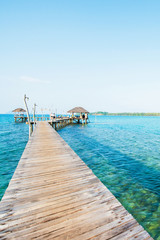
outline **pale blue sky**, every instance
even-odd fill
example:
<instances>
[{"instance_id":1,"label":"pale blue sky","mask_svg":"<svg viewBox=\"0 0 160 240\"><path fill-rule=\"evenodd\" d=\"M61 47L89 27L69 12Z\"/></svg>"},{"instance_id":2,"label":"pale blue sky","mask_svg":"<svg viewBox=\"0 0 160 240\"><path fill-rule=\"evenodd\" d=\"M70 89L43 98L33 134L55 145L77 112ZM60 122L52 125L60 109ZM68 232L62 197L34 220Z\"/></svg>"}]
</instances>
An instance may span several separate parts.
<instances>
[{"instance_id":1,"label":"pale blue sky","mask_svg":"<svg viewBox=\"0 0 160 240\"><path fill-rule=\"evenodd\" d=\"M0 106L0 112L4 113L20 106L23 106L23 96L25 92L30 98L30 107L36 102L39 107L57 109L62 112L76 106L82 106L91 111L95 111L100 110L112 112L160 112L160 1L156 0L95 0L58 0L9 0L1 0L0 5L0 78L1 83Z\"/></svg>"}]
</instances>

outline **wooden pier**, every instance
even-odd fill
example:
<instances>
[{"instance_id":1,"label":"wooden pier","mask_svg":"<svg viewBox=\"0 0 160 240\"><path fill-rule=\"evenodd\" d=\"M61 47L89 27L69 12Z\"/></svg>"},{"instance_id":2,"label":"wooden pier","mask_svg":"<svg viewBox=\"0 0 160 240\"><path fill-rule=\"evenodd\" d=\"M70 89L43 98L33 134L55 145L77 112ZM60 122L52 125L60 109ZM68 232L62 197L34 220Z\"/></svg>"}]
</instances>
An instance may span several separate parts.
<instances>
[{"instance_id":1,"label":"wooden pier","mask_svg":"<svg viewBox=\"0 0 160 240\"><path fill-rule=\"evenodd\" d=\"M27 122L27 119L29 119L25 116L15 115L14 117L15 123L22 123Z\"/></svg>"},{"instance_id":2,"label":"wooden pier","mask_svg":"<svg viewBox=\"0 0 160 240\"><path fill-rule=\"evenodd\" d=\"M0 204L0 239L26 239L55 239L64 240L109 239L116 240L135 239L143 240L152 239L149 235L125 209L120 203L104 185L100 181L86 165L51 126L48 122L37 122L36 127L28 142L14 174Z\"/></svg>"},{"instance_id":3,"label":"wooden pier","mask_svg":"<svg viewBox=\"0 0 160 240\"><path fill-rule=\"evenodd\" d=\"M70 124L73 124L74 123L74 119L71 117L64 117L58 118L58 117L54 119L51 120L49 117L36 117L34 122L33 118L31 118L30 123L30 131L32 135L34 128L35 126L36 128L37 123L38 123L42 121L44 122L44 121L48 123L56 130L58 130Z\"/></svg>"}]
</instances>

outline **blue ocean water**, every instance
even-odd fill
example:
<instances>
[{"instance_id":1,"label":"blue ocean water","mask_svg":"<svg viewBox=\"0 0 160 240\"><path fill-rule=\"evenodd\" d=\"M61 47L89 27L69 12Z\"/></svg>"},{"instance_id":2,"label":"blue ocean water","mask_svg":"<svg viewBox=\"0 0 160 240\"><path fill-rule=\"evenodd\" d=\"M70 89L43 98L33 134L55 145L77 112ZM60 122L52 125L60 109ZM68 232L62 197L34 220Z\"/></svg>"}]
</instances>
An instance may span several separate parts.
<instances>
[{"instance_id":1,"label":"blue ocean water","mask_svg":"<svg viewBox=\"0 0 160 240\"><path fill-rule=\"evenodd\" d=\"M99 116L90 116L91 123L87 125L70 125L58 131L63 138L81 158L93 171L98 178L105 184L124 206L151 235L155 239L160 239L160 117L141 117ZM19 124L14 123L13 115L0 115L0 198L2 197L12 176L28 140L28 127L25 123Z\"/></svg>"},{"instance_id":2,"label":"blue ocean water","mask_svg":"<svg viewBox=\"0 0 160 240\"><path fill-rule=\"evenodd\" d=\"M24 123L15 123L14 120L14 116L12 115L7 114L7 115L0 114L0 199L1 199L4 193L13 174L23 152L26 144L28 140L28 125Z\"/></svg>"},{"instance_id":3,"label":"blue ocean water","mask_svg":"<svg viewBox=\"0 0 160 240\"><path fill-rule=\"evenodd\" d=\"M85 126L79 125L69 126L58 131L63 138L71 147L92 170L95 174L108 188L118 199L122 204L152 236L155 239L160 239L160 117L156 117L108 116L91 116L90 119L91 123Z\"/></svg>"}]
</instances>

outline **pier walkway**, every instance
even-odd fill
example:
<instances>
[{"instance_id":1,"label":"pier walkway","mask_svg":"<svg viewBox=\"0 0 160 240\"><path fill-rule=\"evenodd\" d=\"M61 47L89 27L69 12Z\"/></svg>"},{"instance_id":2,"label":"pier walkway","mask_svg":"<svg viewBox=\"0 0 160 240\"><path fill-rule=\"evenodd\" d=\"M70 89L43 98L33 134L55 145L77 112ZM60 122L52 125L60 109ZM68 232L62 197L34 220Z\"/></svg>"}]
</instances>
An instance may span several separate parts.
<instances>
[{"instance_id":1,"label":"pier walkway","mask_svg":"<svg viewBox=\"0 0 160 240\"><path fill-rule=\"evenodd\" d=\"M109 239L116 240L135 239L137 240L152 239L149 235L125 209L111 193L59 135L47 122L38 122L34 131L28 142L14 174L0 204L0 239L26 239L55 239L64 240Z\"/></svg>"}]
</instances>

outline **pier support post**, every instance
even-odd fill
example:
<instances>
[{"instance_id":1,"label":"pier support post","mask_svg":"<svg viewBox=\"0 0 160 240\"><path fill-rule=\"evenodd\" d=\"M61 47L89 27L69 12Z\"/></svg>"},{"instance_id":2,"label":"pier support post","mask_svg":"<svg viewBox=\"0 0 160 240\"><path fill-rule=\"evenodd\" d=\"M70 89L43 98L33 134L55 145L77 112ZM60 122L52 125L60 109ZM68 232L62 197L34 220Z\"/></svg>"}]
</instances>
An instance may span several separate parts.
<instances>
[{"instance_id":1,"label":"pier support post","mask_svg":"<svg viewBox=\"0 0 160 240\"><path fill-rule=\"evenodd\" d=\"M32 135L33 131L33 124L30 124L30 137Z\"/></svg>"},{"instance_id":2,"label":"pier support post","mask_svg":"<svg viewBox=\"0 0 160 240\"><path fill-rule=\"evenodd\" d=\"M28 119L29 129L29 138L31 135L31 126L30 119L29 112L27 104L26 99L29 99L26 95L25 93L24 97L24 101L26 109Z\"/></svg>"},{"instance_id":3,"label":"pier support post","mask_svg":"<svg viewBox=\"0 0 160 240\"><path fill-rule=\"evenodd\" d=\"M85 124L87 124L88 115L89 114L85 113Z\"/></svg>"}]
</instances>

